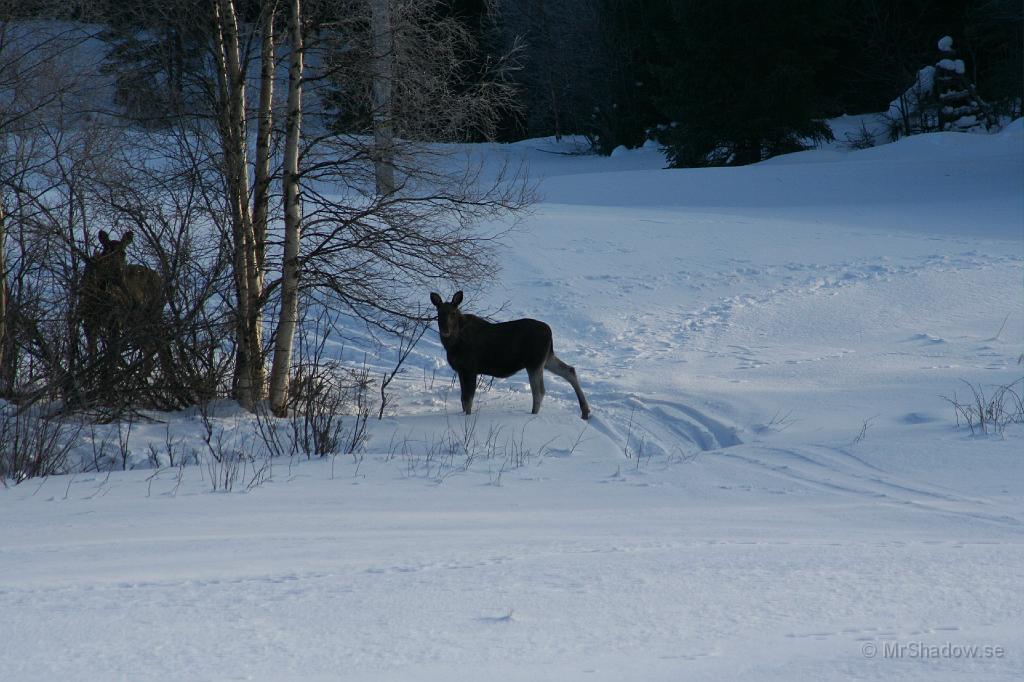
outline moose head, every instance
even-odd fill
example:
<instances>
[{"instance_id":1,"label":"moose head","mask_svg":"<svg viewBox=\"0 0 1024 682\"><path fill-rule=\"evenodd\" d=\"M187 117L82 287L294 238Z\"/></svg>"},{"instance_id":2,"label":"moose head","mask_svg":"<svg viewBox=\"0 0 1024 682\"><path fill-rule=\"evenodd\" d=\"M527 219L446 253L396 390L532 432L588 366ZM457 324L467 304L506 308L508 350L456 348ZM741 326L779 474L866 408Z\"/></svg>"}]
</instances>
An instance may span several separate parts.
<instances>
[{"instance_id":1,"label":"moose head","mask_svg":"<svg viewBox=\"0 0 1024 682\"><path fill-rule=\"evenodd\" d=\"M87 277L91 274L94 281L101 286L108 287L125 279L127 268L126 252L128 247L134 240L134 234L131 230L124 234L120 240L112 239L106 231L100 230L98 234L98 239L102 247L102 251L87 259L86 273Z\"/></svg>"},{"instance_id":2,"label":"moose head","mask_svg":"<svg viewBox=\"0 0 1024 682\"><path fill-rule=\"evenodd\" d=\"M432 292L430 295L430 300L436 308L438 313L438 324L441 337L444 339L454 338L458 336L461 327L462 315L459 306L463 300L463 291L460 290L454 294L450 303L445 303L439 294Z\"/></svg>"}]
</instances>

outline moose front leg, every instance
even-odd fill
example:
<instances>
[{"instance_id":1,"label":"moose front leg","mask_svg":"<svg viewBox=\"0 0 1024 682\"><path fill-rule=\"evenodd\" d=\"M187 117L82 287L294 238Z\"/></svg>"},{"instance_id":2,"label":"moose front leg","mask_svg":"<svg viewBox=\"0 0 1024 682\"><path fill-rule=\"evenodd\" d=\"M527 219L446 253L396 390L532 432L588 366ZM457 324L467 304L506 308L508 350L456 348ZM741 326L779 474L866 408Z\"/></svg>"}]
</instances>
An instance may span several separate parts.
<instances>
[{"instance_id":1,"label":"moose front leg","mask_svg":"<svg viewBox=\"0 0 1024 682\"><path fill-rule=\"evenodd\" d=\"M461 391L461 400L464 413L468 415L472 413L472 406L477 384L477 375L466 372L460 372L459 376Z\"/></svg>"}]
</instances>

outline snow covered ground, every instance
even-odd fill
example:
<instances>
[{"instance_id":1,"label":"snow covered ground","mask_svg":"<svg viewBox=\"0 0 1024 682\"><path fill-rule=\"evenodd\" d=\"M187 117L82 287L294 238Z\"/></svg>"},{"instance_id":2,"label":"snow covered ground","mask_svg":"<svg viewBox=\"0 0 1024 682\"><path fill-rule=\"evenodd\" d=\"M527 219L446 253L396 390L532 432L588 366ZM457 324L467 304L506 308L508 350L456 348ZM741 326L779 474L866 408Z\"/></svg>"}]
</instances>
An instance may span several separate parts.
<instances>
[{"instance_id":1,"label":"snow covered ground","mask_svg":"<svg viewBox=\"0 0 1024 682\"><path fill-rule=\"evenodd\" d=\"M932 134L853 153L835 146L741 168L668 171L653 147L604 158L568 154L573 145L549 140L473 148L494 160L527 158L544 200L505 242L499 286L466 293L465 310L510 318L531 315L551 323L559 356L577 367L594 415L583 423L569 385L549 374L544 409L532 418L525 374L477 394L478 416L462 417L436 332L425 335L399 381L394 415L374 424L362 458L275 463L268 483L214 495L206 468L60 476L0 491L0 679L644 680L1019 679L1024 675L1024 425L997 435L970 435L941 396L964 395L964 380L988 388L1024 377L1024 129L1020 121L996 136ZM132 430L132 461L145 463L147 442L164 443L165 426L151 423ZM244 440L252 424L225 405L214 421L227 437ZM198 442L199 420L188 414L171 417L169 431L187 447Z\"/></svg>"}]
</instances>

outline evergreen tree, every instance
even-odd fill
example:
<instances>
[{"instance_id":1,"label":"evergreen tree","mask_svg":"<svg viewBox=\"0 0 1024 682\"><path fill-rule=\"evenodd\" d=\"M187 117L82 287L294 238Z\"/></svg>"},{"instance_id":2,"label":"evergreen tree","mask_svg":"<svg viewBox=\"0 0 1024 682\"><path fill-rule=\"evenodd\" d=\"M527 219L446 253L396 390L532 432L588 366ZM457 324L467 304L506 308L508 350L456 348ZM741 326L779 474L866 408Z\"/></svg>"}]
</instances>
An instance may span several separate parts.
<instances>
[{"instance_id":1,"label":"evergreen tree","mask_svg":"<svg viewBox=\"0 0 1024 682\"><path fill-rule=\"evenodd\" d=\"M660 98L658 74L670 56L663 53L653 38L659 29L672 21L671 0L598 0L598 22L599 48L604 68L590 84L593 95L586 132L598 152L609 155L616 146L637 147L647 139L651 130L662 118L657 106Z\"/></svg>"},{"instance_id":2,"label":"evergreen tree","mask_svg":"<svg viewBox=\"0 0 1024 682\"><path fill-rule=\"evenodd\" d=\"M198 96L193 77L202 70L205 40L204 26L206 6L190 0L167 0L157 5L143 0L125 0L111 3L101 15L108 25L100 36L108 45L103 70L115 78L114 99L127 116L149 127L158 127L167 123L167 117L195 109Z\"/></svg>"},{"instance_id":3,"label":"evergreen tree","mask_svg":"<svg viewBox=\"0 0 1024 682\"><path fill-rule=\"evenodd\" d=\"M1012 119L1022 116L1022 99L1024 89L1024 4L1017 0L974 0L967 13L963 39L957 41L962 53L968 57L969 77L977 86L980 95L993 105L995 112Z\"/></svg>"},{"instance_id":4,"label":"evergreen tree","mask_svg":"<svg viewBox=\"0 0 1024 682\"><path fill-rule=\"evenodd\" d=\"M938 112L938 126L940 130L967 131L983 127L990 128L994 123L991 109L977 93L975 86L967 77L965 62L957 57L951 36L944 36L938 43L940 58L936 65L934 83Z\"/></svg>"},{"instance_id":5,"label":"evergreen tree","mask_svg":"<svg viewBox=\"0 0 1024 682\"><path fill-rule=\"evenodd\" d=\"M525 46L516 80L520 87L520 101L523 107L522 123L526 137L552 134L557 137L584 132L588 123L600 82L607 77L608 69L607 57L598 34L599 15L598 0L507 0L500 4L499 20L507 49L516 44Z\"/></svg>"},{"instance_id":6,"label":"evergreen tree","mask_svg":"<svg viewBox=\"0 0 1024 682\"><path fill-rule=\"evenodd\" d=\"M662 127L658 135L672 166L738 165L757 162L774 155L804 148L807 141L815 142L832 139L830 128L817 118L821 113L814 87L816 73L833 58L826 40L833 11L832 3L815 0L780 0L768 2L681 0L673 4L674 22L662 28L659 38L661 48L672 55L671 64L662 70L662 111L670 123Z\"/></svg>"},{"instance_id":7,"label":"evergreen tree","mask_svg":"<svg viewBox=\"0 0 1024 682\"><path fill-rule=\"evenodd\" d=\"M949 36L945 36L938 41L939 58L935 65L926 66L918 71L914 84L890 104L888 114L891 140L903 136L938 131L956 131L963 132L987 130L997 125L997 118L992 108L979 94L967 74L967 65L957 55L953 47L954 40Z\"/></svg>"}]
</instances>

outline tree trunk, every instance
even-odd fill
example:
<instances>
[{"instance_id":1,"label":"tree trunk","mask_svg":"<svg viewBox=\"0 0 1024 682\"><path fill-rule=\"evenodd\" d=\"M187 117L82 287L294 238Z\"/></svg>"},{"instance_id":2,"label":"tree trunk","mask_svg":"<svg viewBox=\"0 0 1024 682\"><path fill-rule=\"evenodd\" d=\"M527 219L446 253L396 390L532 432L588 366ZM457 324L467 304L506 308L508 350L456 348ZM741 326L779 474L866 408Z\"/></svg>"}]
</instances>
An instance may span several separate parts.
<instances>
[{"instance_id":1,"label":"tree trunk","mask_svg":"<svg viewBox=\"0 0 1024 682\"><path fill-rule=\"evenodd\" d=\"M289 31L291 44L288 95L288 106L282 182L284 191L285 231L279 322L276 334L270 393L271 406L275 415L286 417L293 341L298 318L299 250L301 235L301 217L299 165L299 147L301 132L302 108L303 44L300 0L291 0L291 14L289 20Z\"/></svg>"},{"instance_id":2,"label":"tree trunk","mask_svg":"<svg viewBox=\"0 0 1024 682\"><path fill-rule=\"evenodd\" d=\"M9 360L7 350L7 298L8 294L7 283L6 256L6 218L1 195L0 198L0 397L4 397L9 387L7 377L12 372L8 364Z\"/></svg>"},{"instance_id":3,"label":"tree trunk","mask_svg":"<svg viewBox=\"0 0 1024 682\"><path fill-rule=\"evenodd\" d=\"M220 122L226 184L232 215L232 239L234 279L236 298L236 359L234 377L234 396L243 407L251 411L264 396L266 380L262 349L262 262L257 258L262 248L256 237L249 205L249 172L248 167L245 74L241 59L240 42L234 0L216 0L214 11L217 28L216 50L218 59L218 78L222 94Z\"/></svg>"},{"instance_id":4,"label":"tree trunk","mask_svg":"<svg viewBox=\"0 0 1024 682\"><path fill-rule=\"evenodd\" d=\"M394 168L394 142L392 102L392 85L394 77L394 38L391 23L390 0L371 0L371 29L373 36L373 87L372 98L376 186L378 194L385 195L393 193L395 189Z\"/></svg>"},{"instance_id":5,"label":"tree trunk","mask_svg":"<svg viewBox=\"0 0 1024 682\"><path fill-rule=\"evenodd\" d=\"M261 71L256 150L253 204L253 226L257 247L256 261L261 264L265 262L265 248L269 207L269 198L271 178L270 165L270 150L273 121L273 94L275 63L274 40L274 23L277 7L277 0L267 0L262 7L260 27L261 35Z\"/></svg>"}]
</instances>

